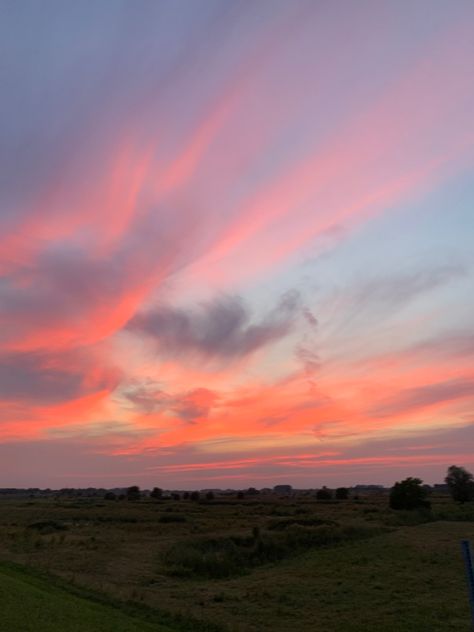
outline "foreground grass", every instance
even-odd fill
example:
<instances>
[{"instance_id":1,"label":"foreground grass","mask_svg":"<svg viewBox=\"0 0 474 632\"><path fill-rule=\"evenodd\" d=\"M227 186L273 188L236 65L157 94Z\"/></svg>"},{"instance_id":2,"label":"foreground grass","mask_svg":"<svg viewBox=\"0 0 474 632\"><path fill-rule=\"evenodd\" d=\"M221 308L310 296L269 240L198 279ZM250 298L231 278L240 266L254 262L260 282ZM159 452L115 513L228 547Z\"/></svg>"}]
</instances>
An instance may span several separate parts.
<instances>
[{"instance_id":1,"label":"foreground grass","mask_svg":"<svg viewBox=\"0 0 474 632\"><path fill-rule=\"evenodd\" d=\"M171 628L135 619L125 613L110 606L92 601L70 593L49 583L44 579L28 575L25 571L0 565L0 601L1 605L0 632L20 631L25 632L136 632L170 632Z\"/></svg>"}]
</instances>

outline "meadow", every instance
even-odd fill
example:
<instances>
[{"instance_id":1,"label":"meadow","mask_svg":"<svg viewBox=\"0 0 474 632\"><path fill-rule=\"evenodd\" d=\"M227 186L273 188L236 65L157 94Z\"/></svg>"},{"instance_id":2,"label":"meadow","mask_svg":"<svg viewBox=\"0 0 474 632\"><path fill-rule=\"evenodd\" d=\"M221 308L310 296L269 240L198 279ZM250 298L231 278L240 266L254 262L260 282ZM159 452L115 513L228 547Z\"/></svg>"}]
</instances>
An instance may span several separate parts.
<instances>
[{"instance_id":1,"label":"meadow","mask_svg":"<svg viewBox=\"0 0 474 632\"><path fill-rule=\"evenodd\" d=\"M236 632L280 631L419 632L470 630L467 588L459 542L465 538L474 540L474 502L460 506L446 496L433 497L431 511L395 511L388 508L388 498L381 494L343 501L318 501L311 495L278 498L274 496L228 497L207 501L177 500L104 501L96 498L3 498L0 502L0 596L5 607L0 629L45 632L129 630Z\"/></svg>"}]
</instances>

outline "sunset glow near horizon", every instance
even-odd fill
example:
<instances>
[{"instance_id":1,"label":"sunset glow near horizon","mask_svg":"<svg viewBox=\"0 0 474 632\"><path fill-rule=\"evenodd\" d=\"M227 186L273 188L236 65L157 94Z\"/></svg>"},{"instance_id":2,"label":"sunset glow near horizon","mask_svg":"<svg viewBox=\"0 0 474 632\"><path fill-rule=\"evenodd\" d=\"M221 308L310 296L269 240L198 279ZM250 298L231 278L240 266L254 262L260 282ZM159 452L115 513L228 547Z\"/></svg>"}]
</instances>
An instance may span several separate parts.
<instances>
[{"instance_id":1,"label":"sunset glow near horizon","mask_svg":"<svg viewBox=\"0 0 474 632\"><path fill-rule=\"evenodd\" d=\"M0 487L158 486L170 489L270 487L284 482L300 488L368 483L390 484L409 475L430 483L442 481L449 464L474 468L474 177L474 4L470 1L362 2L128 1L81 2L49 0L1 3L0 334Z\"/></svg>"}]
</instances>

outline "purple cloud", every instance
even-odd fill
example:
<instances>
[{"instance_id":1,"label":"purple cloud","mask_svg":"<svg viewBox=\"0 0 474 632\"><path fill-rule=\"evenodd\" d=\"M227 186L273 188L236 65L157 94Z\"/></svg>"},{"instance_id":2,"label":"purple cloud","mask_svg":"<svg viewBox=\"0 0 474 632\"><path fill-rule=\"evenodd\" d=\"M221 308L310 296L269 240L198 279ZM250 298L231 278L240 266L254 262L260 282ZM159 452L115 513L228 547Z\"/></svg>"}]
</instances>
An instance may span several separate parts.
<instances>
[{"instance_id":1,"label":"purple cloud","mask_svg":"<svg viewBox=\"0 0 474 632\"><path fill-rule=\"evenodd\" d=\"M300 306L300 297L295 291L284 295L276 306L259 323L252 323L250 313L241 299L237 297L223 296L202 306L200 310L187 311L178 308L164 307L134 317L128 324L128 329L134 332L152 337L162 353L173 355L194 354L208 359L219 358L226 359L242 357L286 336L291 330Z\"/></svg>"}]
</instances>

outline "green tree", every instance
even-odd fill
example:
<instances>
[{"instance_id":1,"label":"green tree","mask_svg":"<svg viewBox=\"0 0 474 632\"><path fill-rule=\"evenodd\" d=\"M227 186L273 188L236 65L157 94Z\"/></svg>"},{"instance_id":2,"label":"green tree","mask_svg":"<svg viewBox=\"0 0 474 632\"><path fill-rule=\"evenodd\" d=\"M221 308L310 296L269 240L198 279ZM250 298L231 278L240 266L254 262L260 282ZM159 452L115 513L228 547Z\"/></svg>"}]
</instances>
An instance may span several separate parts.
<instances>
[{"instance_id":1,"label":"green tree","mask_svg":"<svg viewBox=\"0 0 474 632\"><path fill-rule=\"evenodd\" d=\"M474 499L474 479L473 474L464 468L453 465L448 468L446 478L445 476L445 481L449 488L452 498L456 501L463 503Z\"/></svg>"},{"instance_id":2,"label":"green tree","mask_svg":"<svg viewBox=\"0 0 474 632\"><path fill-rule=\"evenodd\" d=\"M319 500L331 500L332 498L332 492L326 486L322 486L324 487L320 489L316 492L316 499Z\"/></svg>"},{"instance_id":3,"label":"green tree","mask_svg":"<svg viewBox=\"0 0 474 632\"><path fill-rule=\"evenodd\" d=\"M349 490L344 487L340 487L336 489L335 494L335 498L338 500L344 500L348 499L349 494Z\"/></svg>"},{"instance_id":4,"label":"green tree","mask_svg":"<svg viewBox=\"0 0 474 632\"><path fill-rule=\"evenodd\" d=\"M410 510L420 508L430 508L430 503L426 499L428 492L426 488L422 485L422 480L417 478L409 477L402 481L395 483L390 492L390 508L398 510Z\"/></svg>"},{"instance_id":5,"label":"green tree","mask_svg":"<svg viewBox=\"0 0 474 632\"><path fill-rule=\"evenodd\" d=\"M135 485L134 485L127 488L126 495L127 500L131 501L135 501L139 500L141 496L139 487Z\"/></svg>"}]
</instances>

